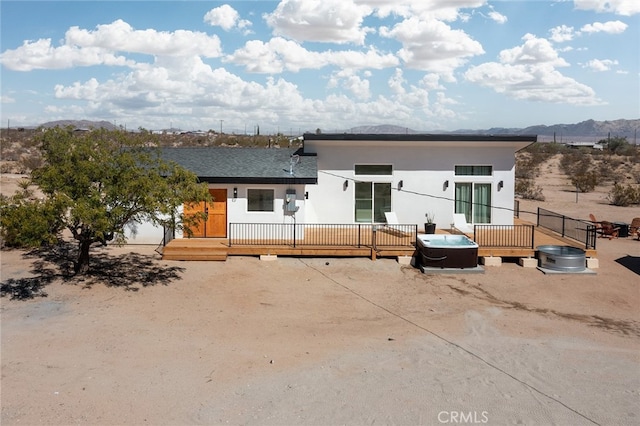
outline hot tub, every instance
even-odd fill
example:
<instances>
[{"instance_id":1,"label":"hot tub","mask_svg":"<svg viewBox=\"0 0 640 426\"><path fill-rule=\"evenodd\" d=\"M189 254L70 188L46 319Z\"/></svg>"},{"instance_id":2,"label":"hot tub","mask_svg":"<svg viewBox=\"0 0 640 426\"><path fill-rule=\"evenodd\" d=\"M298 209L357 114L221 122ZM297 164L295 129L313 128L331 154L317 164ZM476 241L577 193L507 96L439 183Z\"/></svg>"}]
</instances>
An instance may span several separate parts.
<instances>
[{"instance_id":1,"label":"hot tub","mask_svg":"<svg viewBox=\"0 0 640 426\"><path fill-rule=\"evenodd\" d=\"M473 268L477 267L478 261L478 244L464 235L432 234L418 234L416 246L419 252L418 258L421 265L427 267L452 268Z\"/></svg>"},{"instance_id":2,"label":"hot tub","mask_svg":"<svg viewBox=\"0 0 640 426\"><path fill-rule=\"evenodd\" d=\"M586 270L586 255L585 251L579 248L568 246L545 245L537 247L540 264L539 267L555 271L576 272Z\"/></svg>"}]
</instances>

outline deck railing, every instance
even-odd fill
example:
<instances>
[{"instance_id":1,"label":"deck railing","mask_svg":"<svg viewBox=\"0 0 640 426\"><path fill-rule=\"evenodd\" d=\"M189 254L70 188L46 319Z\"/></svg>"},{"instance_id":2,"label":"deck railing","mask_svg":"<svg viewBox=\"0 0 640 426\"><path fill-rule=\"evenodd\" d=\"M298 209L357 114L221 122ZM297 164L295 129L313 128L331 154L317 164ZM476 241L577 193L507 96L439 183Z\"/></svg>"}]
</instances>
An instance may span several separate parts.
<instances>
[{"instance_id":1,"label":"deck railing","mask_svg":"<svg viewBox=\"0 0 640 426\"><path fill-rule=\"evenodd\" d=\"M481 247L498 247L529 248L533 249L535 245L534 236L534 225L474 225L474 241Z\"/></svg>"},{"instance_id":2,"label":"deck railing","mask_svg":"<svg viewBox=\"0 0 640 426\"><path fill-rule=\"evenodd\" d=\"M544 209L538 207L537 216L537 222L538 226L546 228L555 232L563 236L580 242L584 244L585 249L596 249L596 238L597 238L595 225L583 220L575 219Z\"/></svg>"},{"instance_id":3,"label":"deck railing","mask_svg":"<svg viewBox=\"0 0 640 426\"><path fill-rule=\"evenodd\" d=\"M229 245L279 245L296 247L301 246L339 246L360 248L365 247L410 246L415 243L417 235L417 225L413 224L384 225L366 224L296 224L274 223L229 223Z\"/></svg>"}]
</instances>

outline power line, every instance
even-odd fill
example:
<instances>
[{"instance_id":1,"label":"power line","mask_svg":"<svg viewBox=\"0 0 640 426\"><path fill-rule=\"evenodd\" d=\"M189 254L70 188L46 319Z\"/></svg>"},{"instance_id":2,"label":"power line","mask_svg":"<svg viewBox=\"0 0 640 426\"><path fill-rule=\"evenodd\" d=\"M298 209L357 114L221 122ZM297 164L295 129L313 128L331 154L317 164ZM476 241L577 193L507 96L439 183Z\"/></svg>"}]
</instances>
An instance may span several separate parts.
<instances>
[{"instance_id":1,"label":"power line","mask_svg":"<svg viewBox=\"0 0 640 426\"><path fill-rule=\"evenodd\" d=\"M478 203L474 203L469 201L461 200L457 200L453 198L414 191L410 190L394 188L391 188L399 192L403 192L419 196L426 197L434 199L438 199L455 203L455 202L464 203L485 207L489 207L494 209L505 210L511 212L517 211L513 208L497 206L490 204ZM363 182L363 180L339 175L337 174L325 171L319 171L319 173L322 173L343 179L353 182ZM526 213L536 215L540 214L538 212L534 212L519 210L519 213ZM540 215L543 216L555 217L555 215Z\"/></svg>"},{"instance_id":2,"label":"power line","mask_svg":"<svg viewBox=\"0 0 640 426\"><path fill-rule=\"evenodd\" d=\"M415 327L433 336L449 345L457 348L463 352L475 358L491 368L495 370L539 394L559 404L575 414L596 425L600 425L596 421L590 418L551 395L545 392L517 377L513 374L508 372L499 366L487 360L471 350L466 348L427 328L369 299L363 295L352 289L348 286L339 282L317 268L310 265L301 259L297 259L303 264L319 273L330 281L346 290L362 300Z\"/></svg>"}]
</instances>

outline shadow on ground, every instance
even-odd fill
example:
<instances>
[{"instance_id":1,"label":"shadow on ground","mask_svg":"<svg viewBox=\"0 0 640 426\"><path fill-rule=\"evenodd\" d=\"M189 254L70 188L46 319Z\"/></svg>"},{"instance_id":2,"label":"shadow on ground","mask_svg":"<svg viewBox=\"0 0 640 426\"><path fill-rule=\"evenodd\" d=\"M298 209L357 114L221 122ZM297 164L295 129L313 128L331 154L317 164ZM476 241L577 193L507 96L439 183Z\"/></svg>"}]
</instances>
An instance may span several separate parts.
<instances>
[{"instance_id":1,"label":"shadow on ground","mask_svg":"<svg viewBox=\"0 0 640 426\"><path fill-rule=\"evenodd\" d=\"M86 275L80 276L74 275L74 261L77 256L76 246L68 243L62 243L55 246L28 251L23 256L28 259L33 259L31 272L34 276L23 278L12 278L0 283L0 297L9 297L20 301L37 297L46 297L45 287L56 280L62 280L63 283L88 287L98 284L114 287L121 287L127 290L136 291L141 287L160 285L167 285L171 282L180 278L180 274L185 269L180 267L160 265L153 255L143 255L132 252L119 255L108 254L108 249L104 247L94 247L91 251L90 271Z\"/></svg>"},{"instance_id":2,"label":"shadow on ground","mask_svg":"<svg viewBox=\"0 0 640 426\"><path fill-rule=\"evenodd\" d=\"M638 275L640 275L640 257L627 255L627 256L616 259L615 261L619 264L625 267L633 272Z\"/></svg>"}]
</instances>

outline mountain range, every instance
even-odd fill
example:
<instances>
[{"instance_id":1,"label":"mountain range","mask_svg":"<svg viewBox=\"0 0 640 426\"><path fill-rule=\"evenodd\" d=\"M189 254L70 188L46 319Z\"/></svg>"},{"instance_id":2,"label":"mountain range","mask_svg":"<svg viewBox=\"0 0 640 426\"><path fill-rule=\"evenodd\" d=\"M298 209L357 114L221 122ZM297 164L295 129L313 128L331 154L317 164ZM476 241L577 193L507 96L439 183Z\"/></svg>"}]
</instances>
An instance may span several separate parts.
<instances>
[{"instance_id":1,"label":"mountain range","mask_svg":"<svg viewBox=\"0 0 640 426\"><path fill-rule=\"evenodd\" d=\"M597 140L612 137L626 137L630 143L637 143L637 132L640 127L640 119L623 119L602 121L589 120L573 124L536 125L523 128L509 128L495 127L487 129L461 129L453 131L444 131L438 130L434 131L416 130L394 125L378 125L354 127L343 131L348 133L371 134L416 134L423 133L440 134L444 133L451 134L520 135L538 135L540 140L559 140L563 138ZM41 127L70 126L87 129L94 128L104 128L112 130L119 127L108 121L64 120L43 123Z\"/></svg>"},{"instance_id":2,"label":"mountain range","mask_svg":"<svg viewBox=\"0 0 640 426\"><path fill-rule=\"evenodd\" d=\"M362 126L351 128L347 132L356 133L381 134L402 133L412 134L425 133L479 134L488 135L537 135L546 139L556 137L559 141L560 137L578 139L604 139L610 137L626 137L629 142L634 142L637 138L637 132L640 128L640 119L627 120L623 119L608 121L596 121L591 119L574 124L535 125L523 128L509 128L495 127L487 129L461 129L453 131L418 131L404 127L388 125Z\"/></svg>"}]
</instances>

